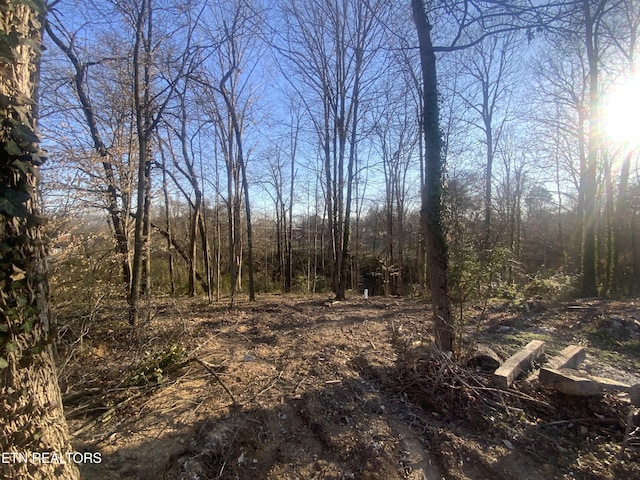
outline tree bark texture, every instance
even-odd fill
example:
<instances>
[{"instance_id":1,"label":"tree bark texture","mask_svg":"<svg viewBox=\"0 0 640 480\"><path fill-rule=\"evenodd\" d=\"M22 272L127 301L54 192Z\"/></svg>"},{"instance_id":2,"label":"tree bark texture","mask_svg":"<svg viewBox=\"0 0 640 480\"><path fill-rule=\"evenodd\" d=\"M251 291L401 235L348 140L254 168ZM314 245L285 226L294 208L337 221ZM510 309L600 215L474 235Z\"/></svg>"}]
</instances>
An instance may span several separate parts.
<instances>
[{"instance_id":1,"label":"tree bark texture","mask_svg":"<svg viewBox=\"0 0 640 480\"><path fill-rule=\"evenodd\" d=\"M41 232L42 218L38 215L37 198L38 168L43 160L34 131L36 122L33 116L39 56L39 48L46 8L44 1L34 1L32 6L4 0L0 4L0 34L2 38L0 56L0 110L2 117L0 133L0 399L0 452L4 454L13 452L28 455L33 452L55 452L64 456L70 449L52 349L53 327L49 312L49 295L43 236ZM8 479L51 479L74 480L80 478L74 463L1 462L0 477Z\"/></svg>"}]
</instances>

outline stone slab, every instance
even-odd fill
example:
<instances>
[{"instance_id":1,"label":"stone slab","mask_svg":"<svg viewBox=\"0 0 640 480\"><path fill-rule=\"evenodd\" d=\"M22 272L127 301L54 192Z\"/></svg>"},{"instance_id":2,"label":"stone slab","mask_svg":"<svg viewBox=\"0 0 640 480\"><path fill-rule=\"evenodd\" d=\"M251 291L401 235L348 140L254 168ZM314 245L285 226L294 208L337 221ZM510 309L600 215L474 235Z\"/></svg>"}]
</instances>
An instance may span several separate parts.
<instances>
[{"instance_id":1,"label":"stone slab","mask_svg":"<svg viewBox=\"0 0 640 480\"><path fill-rule=\"evenodd\" d=\"M618 391L627 392L632 388L628 385L611 379L593 376L568 368L557 369L546 367L540 369L539 378L540 383L546 386L566 394L578 396L595 396L600 395L606 391Z\"/></svg>"},{"instance_id":2,"label":"stone slab","mask_svg":"<svg viewBox=\"0 0 640 480\"><path fill-rule=\"evenodd\" d=\"M533 340L522 349L508 359L494 372L493 381L497 387L505 389L509 387L521 372L525 370L530 366L531 362L544 353L545 342L540 340Z\"/></svg>"},{"instance_id":3,"label":"stone slab","mask_svg":"<svg viewBox=\"0 0 640 480\"><path fill-rule=\"evenodd\" d=\"M547 363L547 367L554 369L570 368L575 369L583 362L586 357L586 353L583 347L575 345L570 345L564 349L557 355L550 359Z\"/></svg>"}]
</instances>

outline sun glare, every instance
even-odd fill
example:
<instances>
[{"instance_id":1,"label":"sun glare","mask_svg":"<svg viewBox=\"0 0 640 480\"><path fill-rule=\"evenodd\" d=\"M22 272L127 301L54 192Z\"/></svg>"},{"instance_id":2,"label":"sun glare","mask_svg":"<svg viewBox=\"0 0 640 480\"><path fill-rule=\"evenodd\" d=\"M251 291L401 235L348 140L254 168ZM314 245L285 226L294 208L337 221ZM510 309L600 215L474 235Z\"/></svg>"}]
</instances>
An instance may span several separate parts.
<instances>
[{"instance_id":1,"label":"sun glare","mask_svg":"<svg viewBox=\"0 0 640 480\"><path fill-rule=\"evenodd\" d=\"M617 88L608 97L604 106L604 131L608 139L618 144L627 146L627 148L634 148L640 146L640 75L636 75Z\"/></svg>"}]
</instances>

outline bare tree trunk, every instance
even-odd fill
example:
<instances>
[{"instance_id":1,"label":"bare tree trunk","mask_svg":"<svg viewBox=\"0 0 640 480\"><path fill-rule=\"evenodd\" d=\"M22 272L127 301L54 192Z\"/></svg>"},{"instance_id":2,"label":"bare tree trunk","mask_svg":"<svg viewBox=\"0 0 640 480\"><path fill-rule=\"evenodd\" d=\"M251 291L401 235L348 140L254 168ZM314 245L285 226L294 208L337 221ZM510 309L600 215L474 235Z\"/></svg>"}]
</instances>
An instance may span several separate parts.
<instances>
[{"instance_id":1,"label":"bare tree trunk","mask_svg":"<svg viewBox=\"0 0 640 480\"><path fill-rule=\"evenodd\" d=\"M604 240L605 244L604 249L604 269L602 283L601 295L606 297L610 294L613 287L613 279L615 258L614 223L614 191L611 167L611 160L608 158L603 161L604 171L605 192L604 217Z\"/></svg>"},{"instance_id":2,"label":"bare tree trunk","mask_svg":"<svg viewBox=\"0 0 640 480\"><path fill-rule=\"evenodd\" d=\"M60 463L4 461L6 455L45 451L58 453L64 457L71 451L58 382L51 340L55 332L49 309L49 289L47 279L45 241L41 230L44 220L39 214L37 200L39 168L45 153L39 149L34 114L38 76L39 50L46 8L45 1L35 1L28 4L3 4L0 8L0 42L3 46L3 61L0 65L0 115L3 128L0 132L0 149L3 153L0 167L0 179L2 203L0 207L0 243L4 246L0 255L0 396L0 450L4 458L0 465L0 477L10 479L41 480L53 479L77 480L79 475L73 461Z\"/></svg>"},{"instance_id":3,"label":"bare tree trunk","mask_svg":"<svg viewBox=\"0 0 640 480\"><path fill-rule=\"evenodd\" d=\"M253 244L253 231L251 217L250 198L245 162L240 155L240 163L242 171L242 178L245 200L245 210L247 231L248 251L249 289L249 301L256 301L255 294L254 265Z\"/></svg>"},{"instance_id":4,"label":"bare tree trunk","mask_svg":"<svg viewBox=\"0 0 640 480\"><path fill-rule=\"evenodd\" d=\"M220 186L220 181L218 169L217 167L215 175L216 179L216 190L215 213L215 246L216 268L216 290L215 296L216 302L220 302L220 296L221 278L222 274L221 270L222 254L222 239L220 221L220 209L221 207L219 202L220 192L219 194Z\"/></svg>"},{"instance_id":5,"label":"bare tree trunk","mask_svg":"<svg viewBox=\"0 0 640 480\"><path fill-rule=\"evenodd\" d=\"M250 197L246 169L246 159L243 151L242 128L238 119L235 103L225 85L227 81L236 69L235 64L223 78L220 82L219 90L223 96L231 122L237 155L237 160L240 170L245 200L245 210L247 230L248 248L249 292L249 297L250 301L255 301L254 261L253 256L253 234L251 218ZM234 57L233 62L237 61Z\"/></svg>"},{"instance_id":6,"label":"bare tree trunk","mask_svg":"<svg viewBox=\"0 0 640 480\"><path fill-rule=\"evenodd\" d=\"M453 348L454 329L451 316L448 286L448 253L443 224L443 170L441 146L441 134L439 124L438 95L436 69L436 61L430 34L431 26L427 18L422 0L412 0L412 9L419 40L423 82L424 107L423 124L426 148L425 167L425 187L422 193L422 201L421 216L424 220L432 304L435 342L438 348L450 352Z\"/></svg>"},{"instance_id":7,"label":"bare tree trunk","mask_svg":"<svg viewBox=\"0 0 640 480\"><path fill-rule=\"evenodd\" d=\"M424 138L424 118L423 95L420 95L421 100L418 108L419 110L417 115L418 119L418 144L420 171L420 192L424 191L425 185L425 171ZM420 287L423 289L428 286L428 272L427 267L426 244L425 233L426 229L424 225L424 221L422 215L420 217L420 235L418 249Z\"/></svg>"},{"instance_id":8,"label":"bare tree trunk","mask_svg":"<svg viewBox=\"0 0 640 480\"><path fill-rule=\"evenodd\" d=\"M168 268L169 272L170 290L172 296L175 296L176 292L175 278L174 255L172 240L173 237L170 218L170 214L169 197L167 185L167 173L166 156L163 149L160 149L160 152L162 164L162 177L163 193L165 205L165 226L167 233Z\"/></svg>"},{"instance_id":9,"label":"bare tree trunk","mask_svg":"<svg viewBox=\"0 0 640 480\"><path fill-rule=\"evenodd\" d=\"M290 185L289 194L288 217L287 247L286 260L285 292L290 292L292 287L293 267L293 248L292 244L293 236L293 215L294 189L296 173L295 164L297 149L298 138L300 127L300 118L296 111L296 126L293 135L290 156Z\"/></svg>"},{"instance_id":10,"label":"bare tree trunk","mask_svg":"<svg viewBox=\"0 0 640 480\"><path fill-rule=\"evenodd\" d=\"M208 300L211 304L212 298L212 285L213 277L211 265L211 254L207 230L206 210L203 200L202 211L199 220L199 229L201 240L204 267L205 271L206 285L206 291Z\"/></svg>"},{"instance_id":11,"label":"bare tree trunk","mask_svg":"<svg viewBox=\"0 0 640 480\"><path fill-rule=\"evenodd\" d=\"M145 296L148 291L149 264L148 245L150 201L150 174L151 170L150 147L151 116L150 105L150 81L151 77L150 64L152 21L152 12L150 0L142 0L136 22L136 38L133 54L134 100L138 146L138 176L136 192L137 200L134 228L134 249L132 265L132 279L131 288L128 299L130 325L137 325L139 317L139 302L141 294ZM143 31L147 26L147 36Z\"/></svg>"},{"instance_id":12,"label":"bare tree trunk","mask_svg":"<svg viewBox=\"0 0 640 480\"><path fill-rule=\"evenodd\" d=\"M631 160L633 152L629 151L625 156L621 169L620 176L614 221L613 272L613 283L614 291L621 291L622 283L619 261L619 253L623 247L623 242L625 235L628 239L629 226L626 224L628 216L628 185Z\"/></svg>"},{"instance_id":13,"label":"bare tree trunk","mask_svg":"<svg viewBox=\"0 0 640 480\"><path fill-rule=\"evenodd\" d=\"M582 252L582 275L581 296L586 297L597 296L596 261L597 248L596 235L596 222L597 208L596 204L597 188L597 173L598 155L600 150L599 139L599 81L597 39L597 31L598 17L602 12L606 0L600 0L594 13L591 9L590 0L583 0L588 67L589 97L589 123L588 146L586 161L586 169L583 181L585 207L582 222L584 226Z\"/></svg>"},{"instance_id":14,"label":"bare tree trunk","mask_svg":"<svg viewBox=\"0 0 640 480\"><path fill-rule=\"evenodd\" d=\"M146 299L150 298L152 285L151 268L151 189L152 185L151 180L152 157L151 146L151 138L149 135L145 143L147 150L145 166L145 179L143 221L143 237L144 241L143 258L143 267L140 290L140 294Z\"/></svg>"},{"instance_id":15,"label":"bare tree trunk","mask_svg":"<svg viewBox=\"0 0 640 480\"><path fill-rule=\"evenodd\" d=\"M235 198L233 190L233 183L235 176L233 166L231 164L233 156L232 141L229 139L229 149L226 160L227 166L227 205L228 227L228 249L230 277L230 307L233 307L235 298L237 278L236 255L236 218Z\"/></svg>"}]
</instances>

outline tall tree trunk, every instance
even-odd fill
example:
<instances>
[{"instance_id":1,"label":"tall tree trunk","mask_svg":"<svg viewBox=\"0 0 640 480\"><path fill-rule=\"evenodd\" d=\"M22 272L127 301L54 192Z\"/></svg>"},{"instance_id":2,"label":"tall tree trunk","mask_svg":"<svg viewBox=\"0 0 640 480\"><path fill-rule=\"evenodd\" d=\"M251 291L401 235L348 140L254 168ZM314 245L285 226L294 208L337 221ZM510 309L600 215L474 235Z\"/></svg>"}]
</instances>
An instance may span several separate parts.
<instances>
[{"instance_id":1,"label":"tall tree trunk","mask_svg":"<svg viewBox=\"0 0 640 480\"><path fill-rule=\"evenodd\" d=\"M39 167L44 157L35 134L36 121L33 115L38 79L39 48L46 6L44 1L36 0L28 5L5 1L0 4L0 42L4 61L0 65L0 112L2 127L0 132L0 246L0 334L0 449L4 458L0 465L0 477L9 479L42 480L50 479L75 480L80 476L73 462L58 463L4 461L6 455L47 451L64 455L71 451L58 382L51 339L55 333L49 310L49 293L42 226L44 222L38 211L37 198Z\"/></svg>"},{"instance_id":2,"label":"tall tree trunk","mask_svg":"<svg viewBox=\"0 0 640 480\"><path fill-rule=\"evenodd\" d=\"M616 292L622 291L623 279L620 271L619 258L619 253L623 246L624 237L628 238L629 225L625 223L628 221L628 185L631 160L633 152L629 150L625 155L620 174L620 179L614 219L614 235L613 268L613 285Z\"/></svg>"},{"instance_id":3,"label":"tall tree trunk","mask_svg":"<svg viewBox=\"0 0 640 480\"><path fill-rule=\"evenodd\" d=\"M230 307L233 307L234 303L236 288L236 281L237 273L235 252L236 250L236 240L235 199L233 189L233 180L235 177L231 163L233 152L227 154L231 156L227 160L227 206L228 228L228 247L230 282Z\"/></svg>"},{"instance_id":4,"label":"tall tree trunk","mask_svg":"<svg viewBox=\"0 0 640 480\"><path fill-rule=\"evenodd\" d=\"M611 159L607 158L604 162L605 202L603 215L604 219L604 239L605 245L603 250L605 254L604 262L604 268L602 284L601 295L606 297L610 294L613 287L613 280L615 256L615 251L614 246L615 242L614 237L614 191L611 167Z\"/></svg>"},{"instance_id":5,"label":"tall tree trunk","mask_svg":"<svg viewBox=\"0 0 640 480\"><path fill-rule=\"evenodd\" d=\"M146 54L148 42L145 42L143 30L145 23L148 22L148 28L151 28L150 9L149 0L142 0L136 23L136 39L133 53L134 97L138 143L138 161L137 200L134 229L134 250L132 266L132 282L128 300L130 325L137 325L139 317L139 302L142 288L143 266L146 245L145 228L145 203L147 188L147 177L149 158L149 137L148 133L149 121L149 82L150 76L148 59Z\"/></svg>"},{"instance_id":6,"label":"tall tree trunk","mask_svg":"<svg viewBox=\"0 0 640 480\"><path fill-rule=\"evenodd\" d=\"M249 295L250 301L255 301L254 261L253 254L253 232L251 218L250 197L246 169L246 161L243 150L242 129L237 114L235 102L226 88L225 83L236 70L235 65L220 81L219 89L223 96L230 117L237 156L237 162L240 168L240 172L245 199L245 211L247 228L248 250ZM237 212L239 225L239 193L236 197L238 206ZM240 244L241 237L237 240Z\"/></svg>"},{"instance_id":7,"label":"tall tree trunk","mask_svg":"<svg viewBox=\"0 0 640 480\"><path fill-rule=\"evenodd\" d=\"M203 202L202 209L202 213L199 219L199 229L201 240L204 267L205 271L207 300L211 303L213 294L212 290L213 274L211 263L211 253L209 241L207 233L207 228L206 209Z\"/></svg>"},{"instance_id":8,"label":"tall tree trunk","mask_svg":"<svg viewBox=\"0 0 640 480\"><path fill-rule=\"evenodd\" d=\"M253 230L251 217L250 198L245 162L241 154L239 157L242 173L242 180L245 199L245 210L247 231L248 253L249 292L249 301L255 301L254 259L253 251Z\"/></svg>"},{"instance_id":9,"label":"tall tree trunk","mask_svg":"<svg viewBox=\"0 0 640 480\"><path fill-rule=\"evenodd\" d=\"M221 278L222 276L221 268L222 256L222 237L220 219L220 208L221 208L219 200L220 196L219 192L220 190L220 179L218 170L216 167L215 179L216 177L216 190L215 213L215 247L216 269L216 283L215 298L216 302L220 301ZM217 157L217 150L216 152L216 159Z\"/></svg>"},{"instance_id":10,"label":"tall tree trunk","mask_svg":"<svg viewBox=\"0 0 640 480\"><path fill-rule=\"evenodd\" d=\"M160 152L162 164L162 179L163 193L165 205L165 226L167 234L168 268L169 272L170 290L172 296L175 296L176 292L175 278L174 257L174 250L172 246L172 239L173 237L170 218L170 214L169 197L167 183L167 171L166 158L164 150L160 149Z\"/></svg>"},{"instance_id":11,"label":"tall tree trunk","mask_svg":"<svg viewBox=\"0 0 640 480\"><path fill-rule=\"evenodd\" d=\"M436 346L445 351L453 351L454 330L451 314L448 286L448 251L443 224L443 163L441 147L441 135L439 123L438 92L437 87L436 60L430 33L431 29L422 0L411 0L413 15L418 34L423 81L423 94L424 98L423 123L425 142L425 184L422 194L421 216L424 221L427 257L431 295L435 342Z\"/></svg>"},{"instance_id":12,"label":"tall tree trunk","mask_svg":"<svg viewBox=\"0 0 640 480\"><path fill-rule=\"evenodd\" d=\"M293 136L291 150L290 154L291 158L290 167L290 185L289 194L288 217L287 247L286 260L285 292L290 292L292 287L293 267L293 248L292 244L293 230L293 215L294 189L296 172L295 167L295 161L297 150L298 135L300 128L300 120L298 115L297 118L296 128Z\"/></svg>"},{"instance_id":13,"label":"tall tree trunk","mask_svg":"<svg viewBox=\"0 0 640 480\"><path fill-rule=\"evenodd\" d=\"M424 113L423 100L423 95L420 95L417 117L418 125L418 151L420 171L420 193L425 189L425 166L424 143L424 121L423 117ZM423 290L428 284L428 275L427 264L425 230L424 220L421 214L420 219L420 231L418 249L418 255L420 286Z\"/></svg>"},{"instance_id":14,"label":"tall tree trunk","mask_svg":"<svg viewBox=\"0 0 640 480\"><path fill-rule=\"evenodd\" d=\"M584 192L584 204L582 258L582 273L581 296L586 297L597 296L596 263L597 244L596 239L596 225L597 207L596 203L597 189L597 165L600 146L599 109L599 81L597 39L597 17L601 13L605 0L600 1L595 13L591 11L590 0L583 0L584 11L589 90L589 128L585 175L583 184Z\"/></svg>"},{"instance_id":15,"label":"tall tree trunk","mask_svg":"<svg viewBox=\"0 0 640 480\"><path fill-rule=\"evenodd\" d=\"M146 299L150 298L152 284L151 267L151 191L152 184L151 179L152 156L151 149L151 139L148 135L146 142L147 151L145 165L145 180L143 221L143 237L144 241L143 258L143 267L140 290L140 294ZM147 126L144 131L149 131Z\"/></svg>"},{"instance_id":16,"label":"tall tree trunk","mask_svg":"<svg viewBox=\"0 0 640 480\"><path fill-rule=\"evenodd\" d=\"M483 111L486 112L483 119L485 128L485 140L487 144L486 155L485 189L484 202L485 202L484 223L483 258L488 259L492 257L489 251L491 249L492 207L492 183L493 171L494 149L494 144L491 115L488 111L489 107L485 106ZM485 97L485 104L489 102Z\"/></svg>"}]
</instances>

